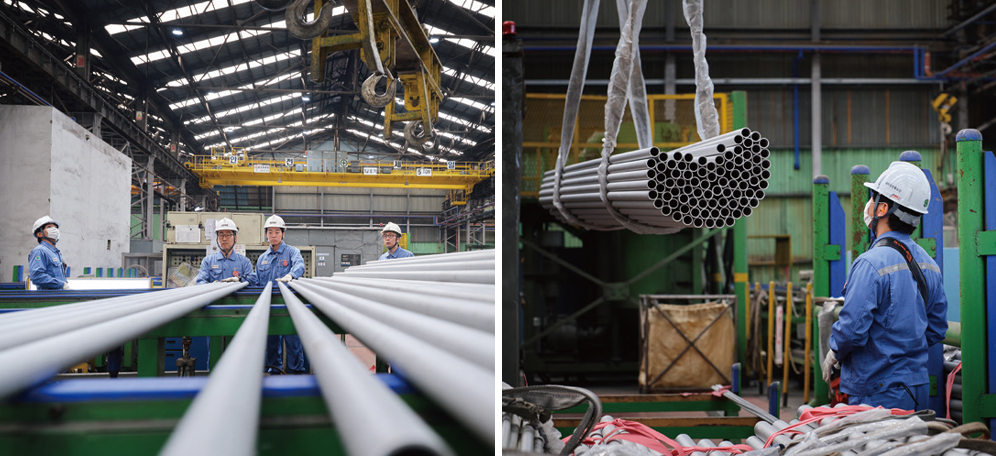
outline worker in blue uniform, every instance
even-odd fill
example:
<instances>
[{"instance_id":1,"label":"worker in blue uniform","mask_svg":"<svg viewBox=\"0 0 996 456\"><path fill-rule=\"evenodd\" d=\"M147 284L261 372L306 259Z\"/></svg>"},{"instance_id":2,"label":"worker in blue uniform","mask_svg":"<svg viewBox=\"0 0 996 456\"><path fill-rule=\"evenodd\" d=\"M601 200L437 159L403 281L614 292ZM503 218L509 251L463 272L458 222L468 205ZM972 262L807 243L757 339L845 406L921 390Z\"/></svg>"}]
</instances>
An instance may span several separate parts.
<instances>
[{"instance_id":1,"label":"worker in blue uniform","mask_svg":"<svg viewBox=\"0 0 996 456\"><path fill-rule=\"evenodd\" d=\"M33 225L33 233L39 245L32 250L29 255L29 279L39 290L62 290L69 289L67 274L68 268L63 259L60 251L56 246L61 236L58 223L47 215L35 221ZM116 378L119 373L123 358L123 347L116 347L107 354L107 369L110 377Z\"/></svg>"},{"instance_id":2,"label":"worker in blue uniform","mask_svg":"<svg viewBox=\"0 0 996 456\"><path fill-rule=\"evenodd\" d=\"M265 220L264 229L270 247L267 251L258 257L256 267L259 285L265 285L268 281L287 282L299 278L304 274L305 268L304 261L299 249L282 242L287 228L282 217L274 215ZM303 348L299 336L295 335L278 336L272 335L267 338L266 361L268 372L277 374L283 365L283 373L298 374L305 373L304 365L305 361ZM282 362L283 354L282 348L285 343L287 348L287 362L285 367Z\"/></svg>"},{"instance_id":3,"label":"worker in blue uniform","mask_svg":"<svg viewBox=\"0 0 996 456\"><path fill-rule=\"evenodd\" d=\"M66 272L67 268L60 251L56 246L60 237L59 224L47 215L35 221L33 225L33 234L39 245L32 249L28 257L29 271L29 279L39 290L57 290L69 288Z\"/></svg>"},{"instance_id":4,"label":"worker in blue uniform","mask_svg":"<svg viewBox=\"0 0 996 456\"><path fill-rule=\"evenodd\" d=\"M388 222L381 232L383 239L384 245L388 250L380 256L378 260L407 258L415 255L411 252L399 246L402 236L401 228L393 222Z\"/></svg>"},{"instance_id":5,"label":"worker in blue uniform","mask_svg":"<svg viewBox=\"0 0 996 456\"><path fill-rule=\"evenodd\" d=\"M872 190L870 199L866 205L864 219L872 234L872 247L853 261L844 290L845 302L829 339L829 350L822 365L824 380L828 380L834 364L840 363L840 390L848 395L850 405L863 404L908 410L925 410L928 401L929 381L927 366L928 348L941 341L947 330L947 303L940 270L932 258L910 236L927 210L931 194L929 182L921 169L907 162L895 162L873 183L864 183ZM916 275L923 275L919 283Z\"/></svg>"},{"instance_id":6,"label":"worker in blue uniform","mask_svg":"<svg viewBox=\"0 0 996 456\"><path fill-rule=\"evenodd\" d=\"M253 270L252 262L245 256L234 251L234 247L237 242L238 229L234 221L228 218L223 218L215 225L215 234L220 250L205 257L202 261L196 281L197 285L215 282L240 282L244 280L254 286L257 282L256 275Z\"/></svg>"}]
</instances>

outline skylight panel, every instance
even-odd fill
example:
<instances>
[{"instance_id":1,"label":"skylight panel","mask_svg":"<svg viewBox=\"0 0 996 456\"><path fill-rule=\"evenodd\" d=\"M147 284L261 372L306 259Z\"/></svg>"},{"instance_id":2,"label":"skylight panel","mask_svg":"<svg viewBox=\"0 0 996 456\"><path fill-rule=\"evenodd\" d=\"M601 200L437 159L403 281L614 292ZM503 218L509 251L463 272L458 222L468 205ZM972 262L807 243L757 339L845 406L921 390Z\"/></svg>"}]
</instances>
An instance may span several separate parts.
<instances>
[{"instance_id":1,"label":"skylight panel","mask_svg":"<svg viewBox=\"0 0 996 456\"><path fill-rule=\"evenodd\" d=\"M495 8L475 0L450 0L450 3L477 13L493 18L495 17Z\"/></svg>"}]
</instances>

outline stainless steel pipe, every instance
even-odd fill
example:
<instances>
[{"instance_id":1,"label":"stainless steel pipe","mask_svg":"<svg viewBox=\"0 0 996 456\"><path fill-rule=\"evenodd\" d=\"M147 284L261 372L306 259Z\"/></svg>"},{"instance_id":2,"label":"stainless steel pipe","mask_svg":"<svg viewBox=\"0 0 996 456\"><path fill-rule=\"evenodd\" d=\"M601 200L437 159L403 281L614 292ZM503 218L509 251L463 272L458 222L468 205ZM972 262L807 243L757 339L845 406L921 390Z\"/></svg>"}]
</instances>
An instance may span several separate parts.
<instances>
[{"instance_id":1,"label":"stainless steel pipe","mask_svg":"<svg viewBox=\"0 0 996 456\"><path fill-rule=\"evenodd\" d=\"M381 356L409 380L451 414L464 421L468 428L491 446L495 445L494 407L495 399L495 371L481 368L472 363L418 339L394 330L386 325L315 293L297 281L292 281L289 286L308 299L310 303ZM444 365L446 376L441 374Z\"/></svg>"},{"instance_id":2,"label":"stainless steel pipe","mask_svg":"<svg viewBox=\"0 0 996 456\"><path fill-rule=\"evenodd\" d=\"M335 302L389 326L426 342L485 368L493 368L495 364L495 355L494 350L495 338L492 330L487 332L455 323L450 321L392 306L325 287L319 282L312 279L300 279L300 285Z\"/></svg>"},{"instance_id":3,"label":"stainless steel pipe","mask_svg":"<svg viewBox=\"0 0 996 456\"><path fill-rule=\"evenodd\" d=\"M400 398L369 372L343 344L283 283L279 283L280 290L313 369L326 405L348 454L358 456L362 455L383 456L403 454L452 455L452 451L434 431Z\"/></svg>"},{"instance_id":4,"label":"stainless steel pipe","mask_svg":"<svg viewBox=\"0 0 996 456\"><path fill-rule=\"evenodd\" d=\"M211 284L196 286L208 292L159 307L32 342L0 351L0 364L8 366L17 366L17 369L5 369L0 372L0 399L45 381L64 369L88 357L120 345L165 323L180 317L217 299L232 293L248 285L244 282L239 284L225 284L218 286Z\"/></svg>"},{"instance_id":5,"label":"stainless steel pipe","mask_svg":"<svg viewBox=\"0 0 996 456\"><path fill-rule=\"evenodd\" d=\"M272 287L272 282L268 282L252 309L246 317L217 365L213 366L207 383L196 396L160 452L160 456L190 456L191 452L206 455L252 455L256 453L256 448L261 399L262 381Z\"/></svg>"}]
</instances>

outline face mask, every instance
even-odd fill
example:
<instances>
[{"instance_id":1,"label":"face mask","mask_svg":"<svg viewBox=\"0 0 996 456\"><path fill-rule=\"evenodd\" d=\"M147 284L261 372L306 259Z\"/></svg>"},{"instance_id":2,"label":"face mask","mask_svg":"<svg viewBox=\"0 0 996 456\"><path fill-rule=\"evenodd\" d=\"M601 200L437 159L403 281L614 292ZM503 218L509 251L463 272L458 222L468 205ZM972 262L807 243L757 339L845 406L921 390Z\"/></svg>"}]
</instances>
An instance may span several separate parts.
<instances>
[{"instance_id":1,"label":"face mask","mask_svg":"<svg viewBox=\"0 0 996 456\"><path fill-rule=\"evenodd\" d=\"M60 232L58 228L54 227L53 227L46 229L46 236L50 239L57 242L58 241L60 236Z\"/></svg>"},{"instance_id":2,"label":"face mask","mask_svg":"<svg viewBox=\"0 0 996 456\"><path fill-rule=\"evenodd\" d=\"M869 210L872 205L872 201L870 199L866 204L863 215L863 219L865 224L869 229L874 229L870 226L874 218L870 214L871 211Z\"/></svg>"}]
</instances>

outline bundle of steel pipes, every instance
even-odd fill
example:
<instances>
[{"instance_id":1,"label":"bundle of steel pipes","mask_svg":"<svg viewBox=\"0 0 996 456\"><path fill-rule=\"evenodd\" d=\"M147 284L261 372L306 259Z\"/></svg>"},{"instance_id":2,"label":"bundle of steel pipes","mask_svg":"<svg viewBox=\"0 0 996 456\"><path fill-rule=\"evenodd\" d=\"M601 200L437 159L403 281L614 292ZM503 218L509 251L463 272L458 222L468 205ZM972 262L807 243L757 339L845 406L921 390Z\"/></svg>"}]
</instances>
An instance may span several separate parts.
<instances>
[{"instance_id":1,"label":"bundle of steel pipes","mask_svg":"<svg viewBox=\"0 0 996 456\"><path fill-rule=\"evenodd\" d=\"M925 421L915 415L891 415L890 409L874 408L848 415L836 415L830 407L813 408L804 404L798 411L800 415L808 410L815 415L826 417L801 425L797 419L787 423L779 419L771 423L761 420L755 426L755 435L747 438L744 443L754 450L741 454L760 456L822 456L834 454L842 455L893 456L934 455L952 456L961 455L983 455L988 453L959 447L964 445L962 433L945 431L952 429L947 424ZM701 451L708 448L733 446L731 441L716 442L706 439L695 441L686 434L680 434L673 439L693 456L735 453L716 451ZM580 456L605 447L608 443L601 438L609 434L606 427L588 434L594 445L579 445L573 453ZM600 454L650 454L633 450L623 453L603 452L594 452ZM613 418L605 414L601 421L612 422ZM791 432L784 431L790 427L795 430Z\"/></svg>"},{"instance_id":2,"label":"bundle of steel pipes","mask_svg":"<svg viewBox=\"0 0 996 456\"><path fill-rule=\"evenodd\" d=\"M560 201L565 209L588 228L606 230L623 228L606 207L606 203L631 221L673 232L689 226L715 228L730 226L739 218L749 216L763 198L770 178L768 140L758 132L745 128L667 152L661 152L655 147L610 156L605 177L606 201L602 200L599 170L601 159L563 167L560 185ZM555 171L547 171L544 176L539 193L540 203L562 221L569 222L554 206Z\"/></svg>"}]
</instances>

